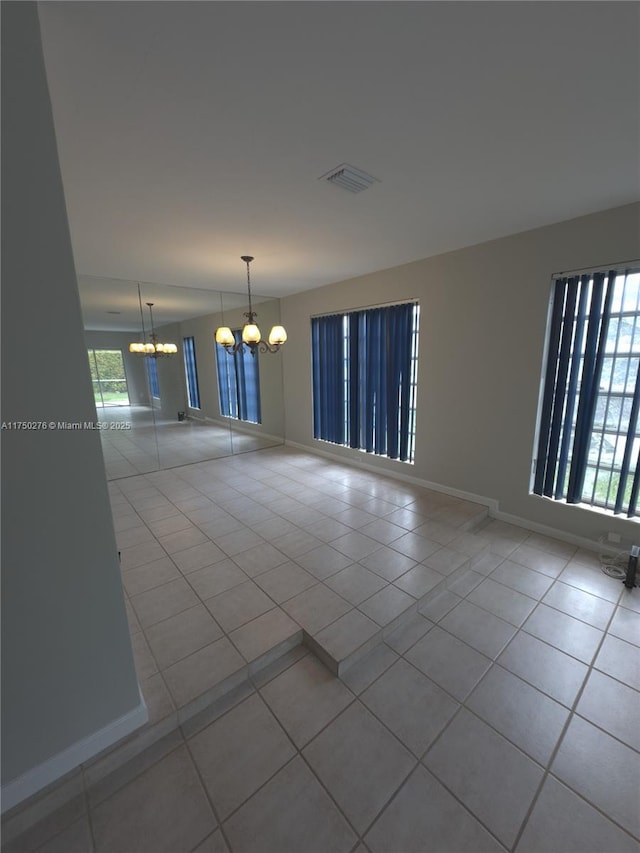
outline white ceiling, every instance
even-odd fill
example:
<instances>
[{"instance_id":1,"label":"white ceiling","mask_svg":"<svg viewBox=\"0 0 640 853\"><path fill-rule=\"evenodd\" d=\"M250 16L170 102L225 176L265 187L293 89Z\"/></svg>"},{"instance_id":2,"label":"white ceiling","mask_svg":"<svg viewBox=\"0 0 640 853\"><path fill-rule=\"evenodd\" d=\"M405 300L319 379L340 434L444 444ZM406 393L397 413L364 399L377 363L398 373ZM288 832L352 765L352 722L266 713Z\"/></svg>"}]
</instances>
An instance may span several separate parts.
<instances>
[{"instance_id":1,"label":"white ceiling","mask_svg":"<svg viewBox=\"0 0 640 853\"><path fill-rule=\"evenodd\" d=\"M151 303L155 328L164 325L210 314L228 313L247 308L247 291L239 293L213 291L209 289L199 289L145 282L125 281L111 278L79 275L78 284L85 329L103 331L107 330L129 332L139 331L144 326L150 330L150 312L147 306ZM254 307L265 303L269 299L254 294L252 300Z\"/></svg>"},{"instance_id":2,"label":"white ceiling","mask_svg":"<svg viewBox=\"0 0 640 853\"><path fill-rule=\"evenodd\" d=\"M253 253L252 284L255 291L280 296L639 199L638 3L625 2L54 2L40 3L42 33L77 271L84 276L150 281L179 286L242 292L247 282L240 254ZM345 161L370 173L381 181L354 195L317 179Z\"/></svg>"}]
</instances>

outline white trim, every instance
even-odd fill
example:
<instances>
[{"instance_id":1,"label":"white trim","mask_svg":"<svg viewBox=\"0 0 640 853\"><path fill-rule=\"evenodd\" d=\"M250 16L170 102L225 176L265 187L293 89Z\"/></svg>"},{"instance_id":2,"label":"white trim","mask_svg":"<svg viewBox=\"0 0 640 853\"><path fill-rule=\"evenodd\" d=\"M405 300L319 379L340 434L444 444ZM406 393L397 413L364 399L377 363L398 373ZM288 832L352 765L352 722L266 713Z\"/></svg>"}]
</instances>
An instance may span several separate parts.
<instances>
[{"instance_id":1,"label":"white trim","mask_svg":"<svg viewBox=\"0 0 640 853\"><path fill-rule=\"evenodd\" d=\"M552 274L552 280L560 279L566 277L592 273L594 274L602 272L607 273L612 270L616 272L624 272L627 274L634 274L640 270L640 260L635 259L633 260L616 262L611 264L584 268L568 271L561 271Z\"/></svg>"},{"instance_id":2,"label":"white trim","mask_svg":"<svg viewBox=\"0 0 640 853\"><path fill-rule=\"evenodd\" d=\"M492 518L527 529L545 536L563 541L585 549L600 552L608 550L613 550L612 546L608 547L602 543L583 537L543 524L539 523L495 509L497 510L490 512Z\"/></svg>"},{"instance_id":3,"label":"white trim","mask_svg":"<svg viewBox=\"0 0 640 853\"><path fill-rule=\"evenodd\" d=\"M136 707L99 730L81 739L65 749L2 786L2 812L7 811L93 757L114 744L148 722L149 714L141 693L140 702Z\"/></svg>"},{"instance_id":4,"label":"white trim","mask_svg":"<svg viewBox=\"0 0 640 853\"><path fill-rule=\"evenodd\" d=\"M310 315L310 319L341 315L345 315L378 308L409 304L413 304L420 305L420 297L408 297L403 299L350 308L348 309L342 309L314 314Z\"/></svg>"},{"instance_id":5,"label":"white trim","mask_svg":"<svg viewBox=\"0 0 640 853\"><path fill-rule=\"evenodd\" d=\"M342 456L338 454L305 445L294 441L286 440L285 445L348 464L380 475L389 477L435 491L483 505L488 507L491 515L497 510L498 502L494 499L450 487L405 474L400 471L394 471L364 462L351 456ZM402 466L407 463L397 463ZM345 448L346 451L352 448Z\"/></svg>"},{"instance_id":6,"label":"white trim","mask_svg":"<svg viewBox=\"0 0 640 853\"><path fill-rule=\"evenodd\" d=\"M224 417L220 419L209 416L205 416L204 418L198 419L204 423L224 428L230 431L237 431L249 436L271 440L280 444L284 444L284 439L282 435L280 436L260 431L262 424L257 424L253 422L238 420L234 418Z\"/></svg>"},{"instance_id":7,"label":"white trim","mask_svg":"<svg viewBox=\"0 0 640 853\"><path fill-rule=\"evenodd\" d=\"M572 534L568 532L507 513L500 510L498 500L453 488L398 472L361 462L355 459L304 445L300 443L287 440L285 445L361 468L378 474L417 485L432 490L477 503L488 507L490 517L553 538L593 551L600 552L606 547L600 542Z\"/></svg>"}]
</instances>

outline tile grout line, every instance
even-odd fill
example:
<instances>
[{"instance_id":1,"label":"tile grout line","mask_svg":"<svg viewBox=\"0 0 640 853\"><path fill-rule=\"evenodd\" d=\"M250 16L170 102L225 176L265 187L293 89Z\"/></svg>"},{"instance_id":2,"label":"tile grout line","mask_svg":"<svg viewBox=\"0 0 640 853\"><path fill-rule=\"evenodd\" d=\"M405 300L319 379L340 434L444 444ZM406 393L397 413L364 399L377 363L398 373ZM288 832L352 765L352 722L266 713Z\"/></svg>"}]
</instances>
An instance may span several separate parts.
<instances>
[{"instance_id":1,"label":"tile grout line","mask_svg":"<svg viewBox=\"0 0 640 853\"><path fill-rule=\"evenodd\" d=\"M360 840L360 836L331 794L308 763L300 748L296 744L268 703L261 693L261 688L254 687L254 693L249 695L257 695L264 707L277 724L294 750L294 754L279 767L254 791L240 803L225 817L224 821L219 820L217 812L215 812L221 832L224 824L231 818L274 779L278 774L298 758L302 760L309 771L334 804L342 817L353 830L358 840ZM249 697L245 698L207 725L211 725L230 713ZM326 724L321 731L325 729L345 710L352 705L356 698L355 696L350 703ZM229 850L234 853L233 848L224 832L223 833ZM188 747L193 761L200 777L200 772L195 758ZM322 732L318 732L303 748L304 748ZM278 673L271 681L277 677L283 673ZM210 798L207 790L207 797Z\"/></svg>"},{"instance_id":2,"label":"tile grout line","mask_svg":"<svg viewBox=\"0 0 640 853\"><path fill-rule=\"evenodd\" d=\"M493 830L489 828L481 818L460 798L458 794L449 787L447 783L443 780L425 763L425 759L430 751L443 736L453 723L456 717L464 710L470 711L463 702L459 702L459 706L433 741L426 749L418 761L419 766L431 775L467 813L489 833L500 845L504 850L508 849Z\"/></svg>"},{"instance_id":3,"label":"tile grout line","mask_svg":"<svg viewBox=\"0 0 640 853\"><path fill-rule=\"evenodd\" d=\"M562 735L560 737L556 746L556 751L555 751L549 764L550 767L551 765L551 764L555 758L555 753L559 747L560 746L560 742L563 740L565 732L566 732L566 728L568 725L570 720L573 718L574 714L575 710L574 712L575 707L577 707L577 703L578 703L584 690L584 689L594 667L594 662L599 652L605 637L607 636L607 630L609 629L605 629L605 630L603 633L603 638L601 638L601 640L597 650L593 657L591 665L589 667L587 674L584 679L583 682L582 687L577 696L575 700L574 704L570 710L569 717L568 715L567 725L563 731ZM86 781L84 775L84 769L83 772L83 786L84 788L85 796L87 796L86 783ZM207 493L200 493L204 496L209 500L210 500L215 504L216 502L211 496L206 494ZM375 820L377 820L380 815L383 811L387 808L388 802L387 805L383 806ZM516 629L516 634L513 636L517 636L517 633L523 628L520 626L516 626L517 630ZM396 796L398 792L402 787L402 784L393 795L391 799L392 799ZM363 706L366 707L368 707L360 700L359 696L356 696L355 698L360 701ZM129 502L127 497L126 497L124 493L121 493L125 501ZM145 640L148 644L148 641L144 632L144 629L142 629L143 633L144 638L145 636ZM305 529L303 527L299 527L298 525L298 529L304 532L305 532ZM410 504L404 506L398 507L401 508L406 508L409 506L411 506L411 502ZM409 775L410 776L415 772L415 768L413 769ZM497 661L493 660L491 666L495 665ZM613 613L612 616L610 618L608 625L610 625L611 621L612 617L613 619ZM175 508L175 505L171 499L168 500L172 503L172 504ZM428 747L425 753L426 756L426 752L428 752L431 747L432 746ZM459 708L454 715L454 717L456 716L459 711ZM374 681L373 683L375 683L376 680L382 676L378 676ZM357 505L352 505L353 508L358 508ZM288 496L286 497L290 496L286 493L283 493L283 495ZM374 713L373 716L376 718L374 719L378 719L376 715ZM366 492L361 493L366 496L367 492ZM146 527L147 523L143 521L143 523ZM418 761L419 765L421 761L421 759L420 758ZM525 820L525 824L528 819L528 815L526 819ZM146 475L140 475L143 476L146 480ZM134 507L134 511L137 515L137 512ZM295 563L295 558L289 558L292 559ZM162 676L162 672L160 669L159 672ZM259 690L259 688L255 688L255 684L254 686L254 689ZM358 531L358 528L354 528L354 530ZM152 534L156 539L158 538L154 536L156 535L152 533ZM185 579L187 579L186 576L182 575ZM403 655L399 656L404 659L404 657ZM371 713L370 709L367 708L367 710ZM445 729L447 728L449 724L448 723L446 727L445 725ZM169 556L169 559L171 559L171 555L167 555ZM473 690L469 693L470 696L473 691ZM382 722L382 721L379 720L380 723L384 725ZM397 736L394 735L395 738L399 740L397 737ZM204 603L202 599L199 600L203 603ZM247 526L249 525L245 524L245 527L249 527ZM535 569L531 569L532 571L536 571ZM183 737L184 740L184 733L182 733ZM153 486L153 488L158 488L155 486ZM199 525L195 525L197 529L198 526ZM558 579L556 578L555 580L554 578L554 582ZM196 463L189 463L192 464L198 464ZM466 704L465 706L463 702L463 706L466 707ZM195 486L193 488L197 490ZM331 516L328 516L328 518L331 518ZM506 559L508 559L508 557L503 558ZM524 568L530 568L525 566ZM499 583L501 582L497 581L495 582ZM520 591L516 590L514 591L518 592ZM468 596L471 593L467 593ZM489 613L491 611L485 611ZM298 750L298 752L301 752L301 750ZM568 560L567 563L571 561L569 560ZM466 598L466 597L462 599L465 600ZM438 735L438 739L440 736L441 735ZM544 641L540 640L542 641L540 642L546 642ZM504 737L504 735L500 735L503 737ZM546 775L545 773L545 779L546 777L547 773ZM186 479L185 482L188 482ZM413 532L411 531L406 531L409 532ZM521 593L521 594L525 594L526 595L525 593ZM330 725L330 723L326 724L329 725ZM177 467L181 467L183 466L179 466ZM373 497L372 495L372 499L374 499ZM279 517L283 517L285 516L281 516ZM417 534L415 535L419 535L421 534ZM401 553L403 552L399 552L397 553ZM232 557L229 559L233 559ZM614 608L614 612L615 614L615 610ZM570 614L566 614L564 615L568 615ZM274 676L274 678L276 677L278 676ZM537 689L539 688L535 688L533 689ZM315 778L315 774L314 772L314 776ZM523 826L525 825L523 822ZM419 642L419 639L418 641L415 642ZM521 680L525 681L524 679ZM301 468L303 467L301 466L300 466ZM134 506L132 505L131 505L132 507ZM473 646L470 647L473 648ZM414 666L411 664L410 664L410 665ZM543 692L541 691L540 691L541 693ZM518 749L520 748L518 747L517 747ZM572 790L571 787L570 790ZM578 796L580 796L579 793ZM390 799L389 803L391 801ZM242 522L243 523L244 525L244 522ZM367 534L362 534L365 535ZM442 546L445 547L447 546ZM553 555L556 556L558 555ZM183 612L185 611L180 611ZM564 611L559 611L562 612ZM588 624L590 623L585 623ZM442 629L445 630L447 629ZM459 639L461 638L456 638ZM465 641L460 641L463 642ZM557 647L552 647L555 648ZM151 647L150 650L151 652ZM153 657L153 652L152 655ZM515 676L518 677L520 676ZM558 700L553 700L556 701ZM275 718L275 713L274 716ZM173 517L172 515L171 517ZM212 539L211 541L213 541ZM532 545L531 547L533 547ZM485 577L487 577L486 575ZM320 582L322 582L321 580ZM278 606L277 604L276 606ZM494 613L493 615L495 615ZM444 618L443 616L442 618ZM499 616L498 618L500 618ZM251 619L250 621L252 621ZM593 625L592 627L594 627ZM539 639L538 637L537 639ZM268 683L267 681L266 683ZM347 707L349 707L348 705ZM231 708L230 710L232 710ZM472 711L471 713L473 713ZM407 778L409 778L408 776ZM405 783L401 783L403 784ZM582 799L584 799L583 797ZM197 593L196 594L197 596ZM198 597L199 599L199 596ZM505 647L506 649L506 646ZM423 674L424 676L424 673ZM484 679L484 676L483 677ZM532 686L533 688L533 685ZM453 717L452 718L453 720ZM326 726L325 727L326 729ZM386 729L386 726L385 727ZM436 739L437 741L437 738ZM400 742L401 744L401 741ZM404 744L403 745L404 747ZM477 821L477 818L476 819ZM610 821L610 818L609 819Z\"/></svg>"},{"instance_id":4,"label":"tile grout line","mask_svg":"<svg viewBox=\"0 0 640 853\"><path fill-rule=\"evenodd\" d=\"M573 715L573 708L579 699L583 691L587 681L593 670L600 672L620 684L636 692L640 692L639 690L615 677L603 670L600 670L595 667L595 662L602 646L608 634L608 629L610 624L613 620L615 613L617 607L623 605L614 604L614 608L607 622L607 627L604 629L599 629L594 626L589 626L601 632L602 636L595 651L590 664L586 663L582 660L573 656L549 642L527 632L523 626L519 627L513 625L513 623L506 623L517 629L514 634L507 642L494 659L482 652L470 643L454 634L440 624L440 623L451 611L443 615L439 621L433 624L441 629L457 640L463 643L476 652L491 660L491 665L490 670L493 666L497 666L523 682L560 706L569 710L569 716ZM587 668L587 673L586 673L581 687L572 706L568 706L561 702L556 698L544 690L528 681L525 677L508 669L507 667L500 663L498 659L516 639L520 631L558 652L565 655L571 659L576 661ZM634 747L628 744L626 744L614 735L595 723L587 720L592 725L604 732L608 735L626 746L635 752L640 752ZM421 641L431 630L431 628L408 649L400 656L404 659L407 652ZM472 689L467 698L470 696L473 691L477 688L481 681L485 678L489 671L488 669L487 671L480 680ZM447 694L457 701L461 701L439 684L437 685L447 693ZM428 678L428 676L417 667L410 660L405 661L410 664ZM498 732L502 737L506 737L503 733ZM490 615L495 615L488 611L484 611ZM470 712L475 713L469 708ZM458 605L456 604L452 610ZM617 635L609 635L614 637ZM378 680L379 676L374 680ZM570 614L563 614L568 616ZM634 644L629 644L633 646ZM565 733L563 732L561 736Z\"/></svg>"},{"instance_id":5,"label":"tile grout line","mask_svg":"<svg viewBox=\"0 0 640 853\"><path fill-rule=\"evenodd\" d=\"M298 529L302 531L303 532L307 532L302 528L298 527ZM519 590L512 590L517 593L522 594ZM528 537L524 540L524 543L527 543L526 542L529 537ZM570 560L570 558L566 560L567 565ZM467 598L471 591L464 597ZM502 562L504 562L505 559L509 559L506 557L505 557ZM552 580L554 582L558 579L556 578ZM517 628L521 628L523 626L516 626ZM335 541L334 540L330 540L330 542L326 544L330 544L331 541ZM276 601L276 606L281 606L277 603ZM528 568L526 569L530 568L525 566L522 568ZM536 570L534 569L528 569L534 571ZM323 581L318 581L321 583L323 583ZM485 578L488 577L490 576L485 576ZM544 575L548 577L550 576L546 575ZM512 588L508 587L506 587L510 589ZM199 599L202 601L203 601L203 599ZM295 563L295 558L293 558L294 560ZM543 574L545 573L541 573L539 574ZM228 632L224 632L225 634ZM498 581L497 581L498 583L500 582ZM393 582L390 583L393 584ZM525 593L524 593L525 595L527 594ZM531 535L530 533L529 536ZM333 620L336 621L338 620ZM233 559L232 557L231 559ZM504 586L506 586L505 584ZM535 600L534 598L533 600ZM349 601L348 603L350 603ZM356 609L358 609L357 607ZM560 612L562 612L561 610ZM500 618L499 616L498 618ZM587 624L589 624L588 622ZM175 507L175 504L174 505ZM326 587L326 584L325 585Z\"/></svg>"},{"instance_id":6,"label":"tile grout line","mask_svg":"<svg viewBox=\"0 0 640 853\"><path fill-rule=\"evenodd\" d=\"M363 693L373 684L385 675L397 661L396 661L382 673L369 685L359 694L355 695L355 702L359 702L365 711L372 715L377 722L388 732L397 743L415 759L416 764L403 781L392 794L389 799L380 809L377 814L359 838L363 839L390 804L394 800L411 776L421 767L431 774L471 816L475 822L476 821L499 842L502 847L506 850L506 848L493 832L483 822L478 816L474 814L468 806L453 792L447 787L447 785L428 768L424 765L423 760L426 755L429 751L440 738L456 717L465 705L434 682L436 686L456 701L459 706L454 712L443 728L420 756L413 752L388 725L385 721L378 716L361 698ZM348 706L343 709L334 717L306 743L304 748L306 748L318 737L335 722L338 717L354 704L352 701ZM404 661L424 677L431 681L426 675L419 670L409 661ZM325 787L311 766L310 769L314 774L320 783ZM399 655L398 660L404 660L403 656ZM305 756L301 756L306 760ZM334 797L328 792L332 798ZM521 752L523 751L517 747Z\"/></svg>"},{"instance_id":7,"label":"tile grout line","mask_svg":"<svg viewBox=\"0 0 640 853\"><path fill-rule=\"evenodd\" d=\"M184 746L189 757L192 766L196 774L203 792L216 821L216 826L209 835L219 829L227 847L233 853L231 845L224 829L222 821L210 795L201 773L200 769L191 749L189 742L181 728L180 730L183 738ZM235 705L225 713L229 713L238 706ZM204 841L209 836L205 836L196 847ZM224 713L218 720L225 715Z\"/></svg>"},{"instance_id":8,"label":"tile grout line","mask_svg":"<svg viewBox=\"0 0 640 853\"><path fill-rule=\"evenodd\" d=\"M398 736L387 724L384 720L380 719L375 712L365 704L360 695L355 694L338 676L333 676L352 693L353 699L314 734L301 748L294 742L282 723L267 701L263 698L265 704L289 739L312 774L334 803L343 817L352 828L360 841L364 844L364 837L399 793L409 779L416 771L418 767L423 766L421 757L416 755ZM406 752L415 760L415 765L382 806L365 830L361 834L353 825L333 795L308 761L303 751L334 723L344 712L357 703L381 725L398 744ZM482 823L468 808L467 806L455 797L477 822ZM460 708L454 712L450 721L444 726L443 731L447 728L452 719L456 716ZM433 744L431 744L426 751L430 749ZM378 678L385 674L383 672ZM439 779L438 783L443 784ZM440 737L441 732L436 739Z\"/></svg>"},{"instance_id":9,"label":"tile grout line","mask_svg":"<svg viewBox=\"0 0 640 853\"><path fill-rule=\"evenodd\" d=\"M541 763L526 752L523 748L497 729L489 722L480 717L473 709L467 706L467 701L479 685L494 666L498 666L502 669L505 669L501 665L497 663L497 659L491 659L491 665L487 671L468 693L465 699L461 701L448 691L440 686L437 682L433 682L448 695L457 702L460 706L455 712L431 744L427 748L423 754L419 758L419 762L424 766L424 759L428 753L449 727L462 708L473 715L484 724L490 728L499 736L504 739L528 759L538 766L543 770L543 775L538 788L535 793L534 798L520 828L513 846L515 848L526 825L537 800L541 789L549 774L551 766L560 747L567 729L574 715L575 711L590 675L594 668L594 664L601 647L606 637L608 628L615 615L615 605L614 610L610 615L607 627L593 656L591 665L588 667L588 671L585 675L581 686L572 705L568 710L567 719L559 736L550 758L546 765ZM457 796L454 792L450 791L444 782L436 776L438 780L461 804L470 814L484 826L483 821L469 809ZM399 659L402 659L430 681L433 681L409 660L406 660L404 656L410 649L407 649L403 655L400 655ZM568 708L557 700L537 688L533 685L528 685L539 692L562 707ZM376 679L361 692L364 693L371 685L375 683L385 675L394 664L391 664L386 670L375 678ZM561 783L566 785L575 795L590 805L592 805L585 797L565 783ZM635 837L614 821L607 815L605 815L609 820L632 837ZM411 648L418 643L432 630L430 629L409 648ZM505 645L505 649L509 645L521 629L518 629L511 640ZM596 727L618 741L619 739L597 726ZM377 719L379 719L373 710L369 709ZM496 837L488 827L484 827ZM509 673L518 679L519 676ZM525 679L521 679L524 683L528 683ZM472 646L469 647L477 651L479 651ZM385 727L384 721L379 720ZM358 698L363 701L360 694ZM634 751L633 747L628 747Z\"/></svg>"},{"instance_id":10,"label":"tile grout line","mask_svg":"<svg viewBox=\"0 0 640 853\"><path fill-rule=\"evenodd\" d=\"M594 665L607 635L618 605L616 601L614 609L610 616L590 663L587 667L587 671L581 685L578 690L564 725L535 794L519 830L512 851L516 848L532 814L543 788L550 774L555 779L555 775L551 774L551 769L561 748L569 728L576 715L576 711L590 677L594 669ZM593 805L589 800L564 781L558 780L576 795L591 806ZM609 821L624 830L611 816L607 816ZM622 590L620 590L617 601L622 597Z\"/></svg>"}]
</instances>

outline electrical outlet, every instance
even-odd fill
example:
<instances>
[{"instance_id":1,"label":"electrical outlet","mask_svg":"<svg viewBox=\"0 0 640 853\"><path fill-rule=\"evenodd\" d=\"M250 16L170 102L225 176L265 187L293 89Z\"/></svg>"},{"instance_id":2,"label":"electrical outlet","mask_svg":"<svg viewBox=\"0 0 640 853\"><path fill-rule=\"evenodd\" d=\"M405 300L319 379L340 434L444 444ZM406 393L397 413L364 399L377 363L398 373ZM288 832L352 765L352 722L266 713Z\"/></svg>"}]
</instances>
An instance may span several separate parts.
<instances>
[{"instance_id":1,"label":"electrical outlet","mask_svg":"<svg viewBox=\"0 0 640 853\"><path fill-rule=\"evenodd\" d=\"M620 534L613 532L608 532L607 536L607 540L612 543L617 544L621 543L621 538Z\"/></svg>"}]
</instances>

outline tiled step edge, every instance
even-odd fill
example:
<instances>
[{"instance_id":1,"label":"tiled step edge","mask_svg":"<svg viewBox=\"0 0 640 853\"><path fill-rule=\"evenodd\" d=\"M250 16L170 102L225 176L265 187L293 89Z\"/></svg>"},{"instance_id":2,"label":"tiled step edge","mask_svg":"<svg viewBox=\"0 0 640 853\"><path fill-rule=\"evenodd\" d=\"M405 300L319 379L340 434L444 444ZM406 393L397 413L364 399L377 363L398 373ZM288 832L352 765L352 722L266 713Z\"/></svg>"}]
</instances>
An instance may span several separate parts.
<instances>
[{"instance_id":1,"label":"tiled step edge","mask_svg":"<svg viewBox=\"0 0 640 853\"><path fill-rule=\"evenodd\" d=\"M403 611L384 627L378 627L377 631L367 630L365 623L359 631L354 631L350 644L339 656L332 650L330 642L323 643L323 631L312 637L305 632L303 642L324 664L335 676L341 676L352 666L368 654L394 632L412 621L418 614L422 606L442 591L454 585L455 581L480 563L489 551L489 546L485 546L476 554L470 557L453 572L446 576L443 575L442 580L420 598L415 600ZM361 616L360 612L355 608L340 619L347 619L354 611ZM368 624L372 621L365 618Z\"/></svg>"},{"instance_id":2,"label":"tiled step edge","mask_svg":"<svg viewBox=\"0 0 640 853\"><path fill-rule=\"evenodd\" d=\"M271 648L254 659L244 664L219 682L164 719L133 734L124 742L118 745L103 756L98 756L83 766L86 782L90 785L128 761L141 751L146 749L174 729L189 723L195 717L212 709L229 694L271 665L279 658L285 655L293 648L302 643L303 633L301 628L283 639Z\"/></svg>"},{"instance_id":3,"label":"tiled step edge","mask_svg":"<svg viewBox=\"0 0 640 853\"><path fill-rule=\"evenodd\" d=\"M178 710L151 724L147 724L124 739L17 805L2 816L2 844L8 844L27 829L44 820L76 798L83 798L85 789L92 797L92 791L103 790L109 776L115 774L147 750L156 751L162 748L161 742L170 742L174 735L181 737L179 730L183 730L185 736L204 726L224 712L225 706L244 690L249 692L253 689L252 680L260 678L260 674L303 643L303 633L301 629L277 643L274 647L250 662L244 664L234 672Z\"/></svg>"},{"instance_id":4,"label":"tiled step edge","mask_svg":"<svg viewBox=\"0 0 640 853\"><path fill-rule=\"evenodd\" d=\"M490 516L489 507L483 507L479 505L479 511L471 516L468 520L457 526L457 529L461 532L468 533L472 533L478 530Z\"/></svg>"}]
</instances>

